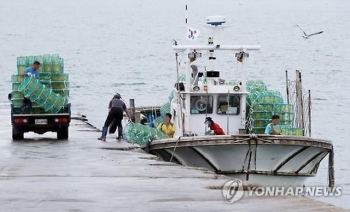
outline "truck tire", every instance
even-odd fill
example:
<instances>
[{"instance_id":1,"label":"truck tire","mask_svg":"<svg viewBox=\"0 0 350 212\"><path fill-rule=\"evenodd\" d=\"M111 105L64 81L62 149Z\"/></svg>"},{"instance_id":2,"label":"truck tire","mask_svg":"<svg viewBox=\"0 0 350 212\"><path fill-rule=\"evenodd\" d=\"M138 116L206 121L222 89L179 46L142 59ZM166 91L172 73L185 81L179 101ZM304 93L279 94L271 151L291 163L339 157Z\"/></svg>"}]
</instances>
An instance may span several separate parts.
<instances>
[{"instance_id":1,"label":"truck tire","mask_svg":"<svg viewBox=\"0 0 350 212\"><path fill-rule=\"evenodd\" d=\"M14 126L12 128L12 139L15 140L23 140L24 138L24 132L18 128Z\"/></svg>"},{"instance_id":2,"label":"truck tire","mask_svg":"<svg viewBox=\"0 0 350 212\"><path fill-rule=\"evenodd\" d=\"M61 140L65 140L68 139L69 135L69 132L68 127L62 127L58 129L57 134L57 139Z\"/></svg>"}]
</instances>

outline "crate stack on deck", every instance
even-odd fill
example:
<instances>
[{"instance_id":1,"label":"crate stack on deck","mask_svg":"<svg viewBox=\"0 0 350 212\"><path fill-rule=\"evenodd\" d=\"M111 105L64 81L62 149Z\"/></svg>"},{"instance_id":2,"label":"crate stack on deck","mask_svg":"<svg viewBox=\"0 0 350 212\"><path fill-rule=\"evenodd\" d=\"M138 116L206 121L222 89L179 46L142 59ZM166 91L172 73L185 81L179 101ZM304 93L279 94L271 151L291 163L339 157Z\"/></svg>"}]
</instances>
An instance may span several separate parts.
<instances>
[{"instance_id":1,"label":"crate stack on deck","mask_svg":"<svg viewBox=\"0 0 350 212\"><path fill-rule=\"evenodd\" d=\"M24 97L25 97L31 100L34 114L55 113L59 113L68 104L69 94L69 81L68 74L64 73L64 60L59 55L55 55L43 54L45 55L33 56L21 56L17 58L17 74L12 75L12 103L14 107L14 113L20 113L19 109L23 102ZM37 61L41 63L39 70L39 80L31 76L24 76L24 71L27 67L31 67L34 61Z\"/></svg>"},{"instance_id":2,"label":"crate stack on deck","mask_svg":"<svg viewBox=\"0 0 350 212\"><path fill-rule=\"evenodd\" d=\"M272 91L268 90L266 85L261 81L247 81L247 89L250 93L247 99L248 114L247 118L248 126L249 133L264 134L266 126L271 123L271 119L273 115L279 115L280 119L281 134L286 135L303 136L303 129L299 128L293 128L294 114L293 105L289 104L285 104L280 92Z\"/></svg>"}]
</instances>

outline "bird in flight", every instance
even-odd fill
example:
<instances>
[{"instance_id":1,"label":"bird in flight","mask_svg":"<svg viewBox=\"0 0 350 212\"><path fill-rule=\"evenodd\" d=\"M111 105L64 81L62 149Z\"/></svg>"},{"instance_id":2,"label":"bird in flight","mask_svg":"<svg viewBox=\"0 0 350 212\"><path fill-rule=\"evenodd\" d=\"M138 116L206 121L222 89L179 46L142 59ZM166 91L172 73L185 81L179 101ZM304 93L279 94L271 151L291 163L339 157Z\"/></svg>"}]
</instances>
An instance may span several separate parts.
<instances>
[{"instance_id":1,"label":"bird in flight","mask_svg":"<svg viewBox=\"0 0 350 212\"><path fill-rule=\"evenodd\" d=\"M317 35L322 33L325 31L322 31L310 34L309 35L307 34L306 33L298 24L295 25L302 31L304 35L303 34L303 38L307 39L312 36L315 35Z\"/></svg>"}]
</instances>

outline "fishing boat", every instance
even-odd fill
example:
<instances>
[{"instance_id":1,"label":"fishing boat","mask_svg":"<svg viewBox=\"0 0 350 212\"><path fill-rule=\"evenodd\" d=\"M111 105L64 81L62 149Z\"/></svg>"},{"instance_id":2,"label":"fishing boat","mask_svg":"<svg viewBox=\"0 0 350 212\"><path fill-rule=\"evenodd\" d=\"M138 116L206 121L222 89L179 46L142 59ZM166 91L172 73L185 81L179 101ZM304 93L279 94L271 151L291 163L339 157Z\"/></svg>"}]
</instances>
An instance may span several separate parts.
<instances>
[{"instance_id":1,"label":"fishing boat","mask_svg":"<svg viewBox=\"0 0 350 212\"><path fill-rule=\"evenodd\" d=\"M246 62L249 58L250 54L260 50L260 45L226 45L221 43L220 38L221 29L225 27L226 19L222 16L211 16L206 19L207 24L212 30L212 34L208 36L207 44L199 45L179 45L174 41L173 49L175 53L177 78L168 103L159 109L162 115L166 112L172 113L172 121L176 129L174 136L170 139L149 127L162 121L162 116L156 118L148 111L148 121L150 125L142 127L137 124L126 126L126 131L127 140L134 142L139 138L141 147L147 152L157 155L160 159L180 164L186 166L201 167L217 173L240 179L246 183L263 186L271 185L276 186L302 186L307 178L315 176L322 160L328 155L329 161L329 186L334 186L333 163L333 146L331 141L311 137L311 92L303 90L300 71L296 71L296 77L294 81L290 80L286 70L286 94L285 98L280 92L269 90L262 80L255 81L247 80L247 71ZM240 75L223 77L217 57L221 54L231 54ZM272 115L280 115L280 135L264 135L265 128L271 121ZM204 122L208 116L225 130L225 135L213 135ZM202 60L206 67L202 71L194 67L191 62ZM186 60L182 70L180 66L179 58L181 54ZM186 76L181 76L180 72L184 72Z\"/></svg>"}]
</instances>

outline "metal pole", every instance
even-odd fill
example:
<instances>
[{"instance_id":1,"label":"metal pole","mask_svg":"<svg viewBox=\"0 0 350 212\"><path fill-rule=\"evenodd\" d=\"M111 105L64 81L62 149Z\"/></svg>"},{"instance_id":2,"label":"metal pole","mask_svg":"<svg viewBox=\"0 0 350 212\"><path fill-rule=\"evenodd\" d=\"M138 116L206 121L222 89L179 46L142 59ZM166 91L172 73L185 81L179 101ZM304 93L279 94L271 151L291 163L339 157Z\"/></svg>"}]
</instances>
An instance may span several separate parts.
<instances>
[{"instance_id":1,"label":"metal pole","mask_svg":"<svg viewBox=\"0 0 350 212\"><path fill-rule=\"evenodd\" d=\"M311 137L311 131L312 133L311 128L311 92L312 91L308 90L308 112L309 126L308 125L309 131L309 137Z\"/></svg>"},{"instance_id":2,"label":"metal pole","mask_svg":"<svg viewBox=\"0 0 350 212\"><path fill-rule=\"evenodd\" d=\"M140 123L140 116L141 112L139 111L135 111L134 122L135 123Z\"/></svg>"},{"instance_id":3,"label":"metal pole","mask_svg":"<svg viewBox=\"0 0 350 212\"><path fill-rule=\"evenodd\" d=\"M176 65L177 81L177 102L179 109L178 120L178 124L182 129L182 134L181 136L185 135L184 134L183 117L182 108L182 104L180 91L179 78L179 66L178 57L178 53L175 53L176 59ZM189 77L187 76L186 76L187 78ZM187 6L186 7L187 9Z\"/></svg>"},{"instance_id":4,"label":"metal pole","mask_svg":"<svg viewBox=\"0 0 350 212\"><path fill-rule=\"evenodd\" d=\"M334 188L335 183L334 168L334 152L333 147L332 149L329 153L328 160L329 158L328 165L328 185L330 188Z\"/></svg>"},{"instance_id":5,"label":"metal pole","mask_svg":"<svg viewBox=\"0 0 350 212\"><path fill-rule=\"evenodd\" d=\"M229 92L230 92L228 89L227 103L227 108L226 112L227 118L227 135L229 135L229 98L230 100Z\"/></svg>"},{"instance_id":6,"label":"metal pole","mask_svg":"<svg viewBox=\"0 0 350 212\"><path fill-rule=\"evenodd\" d=\"M246 101L247 95L243 94L245 95L240 96L242 97L240 101L241 101L240 109L241 115L241 125L239 129L246 129ZM245 60L247 55L243 52L243 60L240 67L241 75L241 85L243 89L242 91L244 92L248 91L246 89L247 80L246 79L247 73L245 72L246 70L244 64L245 64Z\"/></svg>"},{"instance_id":7,"label":"metal pole","mask_svg":"<svg viewBox=\"0 0 350 212\"><path fill-rule=\"evenodd\" d=\"M188 12L188 7L186 3L185 11L186 9L186 13L185 17L186 15L185 19L185 23L187 26L188 22L188 15L187 10Z\"/></svg>"},{"instance_id":8,"label":"metal pole","mask_svg":"<svg viewBox=\"0 0 350 212\"><path fill-rule=\"evenodd\" d=\"M304 113L304 107L303 98L302 87L303 89L302 84L302 80L301 73L302 72L298 71L299 72L300 88L300 96L301 112L301 118L303 131L303 135L305 135L305 128Z\"/></svg>"},{"instance_id":9,"label":"metal pole","mask_svg":"<svg viewBox=\"0 0 350 212\"><path fill-rule=\"evenodd\" d=\"M295 88L295 116L296 116L295 119L295 127L300 127L300 122L299 105L299 96L298 83L299 85L298 78L298 72L296 69L296 73Z\"/></svg>"},{"instance_id":10,"label":"metal pole","mask_svg":"<svg viewBox=\"0 0 350 212\"><path fill-rule=\"evenodd\" d=\"M289 91L289 82L288 75L288 71L287 70L285 71L286 75L286 90L287 100L287 104L291 103L290 102Z\"/></svg>"},{"instance_id":11,"label":"metal pole","mask_svg":"<svg viewBox=\"0 0 350 212\"><path fill-rule=\"evenodd\" d=\"M134 99L130 99L129 101L130 105L129 103L130 106L131 112L131 118L134 123L135 121L135 100Z\"/></svg>"}]
</instances>

